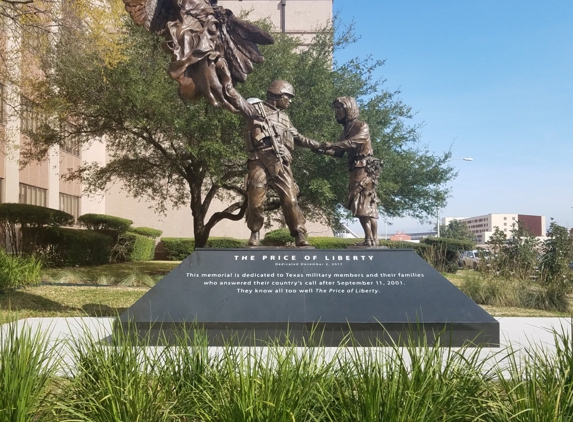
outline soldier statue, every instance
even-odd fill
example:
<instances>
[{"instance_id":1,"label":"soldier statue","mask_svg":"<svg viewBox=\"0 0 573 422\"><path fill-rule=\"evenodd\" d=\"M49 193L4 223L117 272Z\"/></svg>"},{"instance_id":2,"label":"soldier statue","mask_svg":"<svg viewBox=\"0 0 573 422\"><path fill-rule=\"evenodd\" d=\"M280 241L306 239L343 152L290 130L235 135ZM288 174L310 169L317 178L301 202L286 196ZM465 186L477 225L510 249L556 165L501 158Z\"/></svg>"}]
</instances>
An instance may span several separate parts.
<instances>
[{"instance_id":1,"label":"soldier statue","mask_svg":"<svg viewBox=\"0 0 573 422\"><path fill-rule=\"evenodd\" d=\"M276 80L267 88L267 102L257 99L248 99L246 103L239 102L238 108L248 119L245 134L245 141L248 154L248 169L247 186L248 206L246 214L246 223L251 232L249 246L259 245L259 233L264 221L263 214L267 188L272 187L278 195L285 220L291 234L295 239L296 246L309 246L306 237L305 219L299 207L297 199L299 189L294 179L291 167L294 145L315 150L320 146L318 142L301 135L292 124L288 116L285 112L295 94L293 86L286 81Z\"/></svg>"}]
</instances>

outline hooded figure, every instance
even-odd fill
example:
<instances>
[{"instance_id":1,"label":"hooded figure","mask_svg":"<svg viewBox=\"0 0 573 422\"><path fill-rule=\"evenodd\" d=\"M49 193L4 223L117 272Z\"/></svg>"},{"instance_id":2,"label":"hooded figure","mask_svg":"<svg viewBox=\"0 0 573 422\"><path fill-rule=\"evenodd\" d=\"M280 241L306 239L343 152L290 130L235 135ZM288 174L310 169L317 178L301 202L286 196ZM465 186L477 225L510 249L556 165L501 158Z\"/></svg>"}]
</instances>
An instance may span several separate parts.
<instances>
[{"instance_id":1,"label":"hooded figure","mask_svg":"<svg viewBox=\"0 0 573 422\"><path fill-rule=\"evenodd\" d=\"M325 144L321 148L325 154L337 157L341 157L347 153L350 174L349 183L349 194L344 205L359 219L365 234L365 240L358 245L367 246L378 246L377 225L379 201L376 192L376 187L381 169L381 161L374 156L368 126L364 121L359 120L359 110L356 100L352 97L339 97L333 102L336 120L345 127L337 143Z\"/></svg>"}]
</instances>

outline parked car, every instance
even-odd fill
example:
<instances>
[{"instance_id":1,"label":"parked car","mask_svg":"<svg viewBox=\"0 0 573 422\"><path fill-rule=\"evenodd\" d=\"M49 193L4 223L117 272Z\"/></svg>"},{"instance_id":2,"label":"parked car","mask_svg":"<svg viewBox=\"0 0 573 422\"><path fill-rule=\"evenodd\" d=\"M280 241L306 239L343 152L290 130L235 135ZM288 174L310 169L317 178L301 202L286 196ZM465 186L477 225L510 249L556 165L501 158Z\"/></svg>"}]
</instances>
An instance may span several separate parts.
<instances>
[{"instance_id":1,"label":"parked car","mask_svg":"<svg viewBox=\"0 0 573 422\"><path fill-rule=\"evenodd\" d=\"M464 251L462 259L462 267L467 269L471 269L478 270L480 263L480 261L484 260L488 260L490 255L489 251L481 250L473 250L469 251Z\"/></svg>"}]
</instances>

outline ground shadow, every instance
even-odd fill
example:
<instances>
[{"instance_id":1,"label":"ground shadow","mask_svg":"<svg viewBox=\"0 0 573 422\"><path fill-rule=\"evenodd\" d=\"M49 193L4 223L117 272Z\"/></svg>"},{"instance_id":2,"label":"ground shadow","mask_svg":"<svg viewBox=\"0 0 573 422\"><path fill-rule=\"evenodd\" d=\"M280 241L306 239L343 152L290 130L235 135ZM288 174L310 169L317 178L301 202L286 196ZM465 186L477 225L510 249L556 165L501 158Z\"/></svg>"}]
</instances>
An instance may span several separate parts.
<instances>
[{"instance_id":1,"label":"ground shadow","mask_svg":"<svg viewBox=\"0 0 573 422\"><path fill-rule=\"evenodd\" d=\"M81 309L85 312L87 316L94 317L117 317L128 309L127 307L111 307L107 305L99 304L84 304Z\"/></svg>"},{"instance_id":2,"label":"ground shadow","mask_svg":"<svg viewBox=\"0 0 573 422\"><path fill-rule=\"evenodd\" d=\"M125 307L111 307L107 305L94 303L85 304L80 307L76 307L64 305L56 301L22 290L14 290L0 293L0 310L5 311L10 311L14 313L29 311L40 311L44 314L62 314L63 317L66 314L72 314L93 317L117 317L129 308Z\"/></svg>"},{"instance_id":3,"label":"ground shadow","mask_svg":"<svg viewBox=\"0 0 573 422\"><path fill-rule=\"evenodd\" d=\"M15 312L19 310L38 310L40 309L46 312L61 312L80 311L80 308L71 307L41 296L21 290L17 290L0 293L0 309L7 310L9 309Z\"/></svg>"}]
</instances>

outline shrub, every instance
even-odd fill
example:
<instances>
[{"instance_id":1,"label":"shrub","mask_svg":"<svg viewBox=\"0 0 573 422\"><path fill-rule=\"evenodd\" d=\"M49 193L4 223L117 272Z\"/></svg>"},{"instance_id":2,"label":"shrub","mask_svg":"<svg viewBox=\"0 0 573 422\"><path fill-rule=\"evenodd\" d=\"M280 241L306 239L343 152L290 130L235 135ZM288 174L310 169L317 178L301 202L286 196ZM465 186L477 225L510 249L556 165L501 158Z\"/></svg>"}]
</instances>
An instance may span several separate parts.
<instances>
[{"instance_id":1,"label":"shrub","mask_svg":"<svg viewBox=\"0 0 573 422\"><path fill-rule=\"evenodd\" d=\"M556 292L560 291L564 294L570 291L573 283L573 272L569 265L573 260L573 241L566 228L558 225L554 222L551 222L548 234L549 239L543 244L543 255L540 262L541 282Z\"/></svg>"},{"instance_id":2,"label":"shrub","mask_svg":"<svg viewBox=\"0 0 573 422\"><path fill-rule=\"evenodd\" d=\"M22 257L20 256L10 255L0 249L0 292L39 283L41 280L41 271L42 265L40 260L32 256Z\"/></svg>"},{"instance_id":3,"label":"shrub","mask_svg":"<svg viewBox=\"0 0 573 422\"><path fill-rule=\"evenodd\" d=\"M93 231L62 228L53 227L44 229L43 243L39 245L38 252L49 266L63 267L64 266L89 266L106 264L110 262L111 251L114 241L110 236Z\"/></svg>"},{"instance_id":4,"label":"shrub","mask_svg":"<svg viewBox=\"0 0 573 422\"><path fill-rule=\"evenodd\" d=\"M116 239L121 234L127 232L133 222L127 219L103 214L93 214L85 214L79 217L78 220L81 225L89 230L99 231L110 235Z\"/></svg>"},{"instance_id":5,"label":"shrub","mask_svg":"<svg viewBox=\"0 0 573 422\"><path fill-rule=\"evenodd\" d=\"M559 311L564 312L568 310L568 305L567 296L557 290L539 285L531 281L514 278L510 280L502 278L495 278L482 275L478 273L474 273L465 277L461 286L462 291L478 304L502 307L516 307L530 309L537 309L551 311Z\"/></svg>"},{"instance_id":6,"label":"shrub","mask_svg":"<svg viewBox=\"0 0 573 422\"><path fill-rule=\"evenodd\" d=\"M345 249L355 244L359 240L352 238L324 237L309 237L308 240L310 246L313 246L318 249Z\"/></svg>"},{"instance_id":7,"label":"shrub","mask_svg":"<svg viewBox=\"0 0 573 422\"><path fill-rule=\"evenodd\" d=\"M515 280L511 281L486 277L481 276L478 272L470 275L465 276L461 286L461 289L464 293L478 304L494 306L515 307L523 307L522 292L527 288L522 281Z\"/></svg>"},{"instance_id":8,"label":"shrub","mask_svg":"<svg viewBox=\"0 0 573 422\"><path fill-rule=\"evenodd\" d=\"M154 239L155 239L161 236L163 232L160 230L147 227L137 227L133 228L133 227L129 229L129 232L134 233Z\"/></svg>"},{"instance_id":9,"label":"shrub","mask_svg":"<svg viewBox=\"0 0 573 422\"><path fill-rule=\"evenodd\" d=\"M502 277L507 279L516 278L523 280L527 280L537 275L540 253L540 242L536 237L529 233L528 229L519 221L517 226L510 230L511 235L508 239L506 234L497 227L487 243L492 254L488 262L489 267L481 269L484 272L489 273L493 276L498 277Z\"/></svg>"},{"instance_id":10,"label":"shrub","mask_svg":"<svg viewBox=\"0 0 573 422\"><path fill-rule=\"evenodd\" d=\"M262 245L267 246L285 246L294 242L294 238L290 234L289 229L285 228L280 228L282 229L273 230L265 234L264 238L261 242Z\"/></svg>"},{"instance_id":11,"label":"shrub","mask_svg":"<svg viewBox=\"0 0 573 422\"><path fill-rule=\"evenodd\" d=\"M224 249L233 248L240 248L248 246L248 240L243 239L239 239L224 237L214 237L209 239L207 243L207 247L212 248Z\"/></svg>"},{"instance_id":12,"label":"shrub","mask_svg":"<svg viewBox=\"0 0 573 422\"><path fill-rule=\"evenodd\" d=\"M172 261L178 261L183 260L189 256L195 249L195 242L193 238L176 238L167 237L161 238L161 242L166 251L166 259ZM209 238L206 247L208 248L225 249L242 248L248 246L248 240L244 239L239 239L224 237L212 237L214 238Z\"/></svg>"},{"instance_id":13,"label":"shrub","mask_svg":"<svg viewBox=\"0 0 573 422\"><path fill-rule=\"evenodd\" d=\"M421 243L417 243L402 241L380 240L379 243L380 246L385 246L391 249L412 249L422 258L426 259L428 254L431 250L431 246Z\"/></svg>"},{"instance_id":14,"label":"shrub","mask_svg":"<svg viewBox=\"0 0 573 422\"><path fill-rule=\"evenodd\" d=\"M445 238L427 238L423 240L423 244L429 245L431 248L426 253L426 260L436 269L441 272L446 272L455 273L458 268L459 252L467 250L472 250L474 246L472 242Z\"/></svg>"},{"instance_id":15,"label":"shrub","mask_svg":"<svg viewBox=\"0 0 573 422\"><path fill-rule=\"evenodd\" d=\"M54 227L73 224L74 220L73 216L62 211L49 208L26 204L6 203L0 205L0 231L4 240L4 245L6 249L10 248L13 253L18 255L24 252L29 253L33 252L37 244L41 242L41 238L35 236L41 236L43 232L39 231L29 231L28 228L34 228L48 226Z\"/></svg>"},{"instance_id":16,"label":"shrub","mask_svg":"<svg viewBox=\"0 0 573 422\"><path fill-rule=\"evenodd\" d=\"M136 233L126 232L128 233L121 234L112 249L112 262L132 262L152 260L155 252L155 239L150 238Z\"/></svg>"},{"instance_id":17,"label":"shrub","mask_svg":"<svg viewBox=\"0 0 573 422\"><path fill-rule=\"evenodd\" d=\"M183 260L193 252L195 248L195 242L193 238L183 238L163 237L161 241L166 251L166 259L170 261L179 261Z\"/></svg>"}]
</instances>

